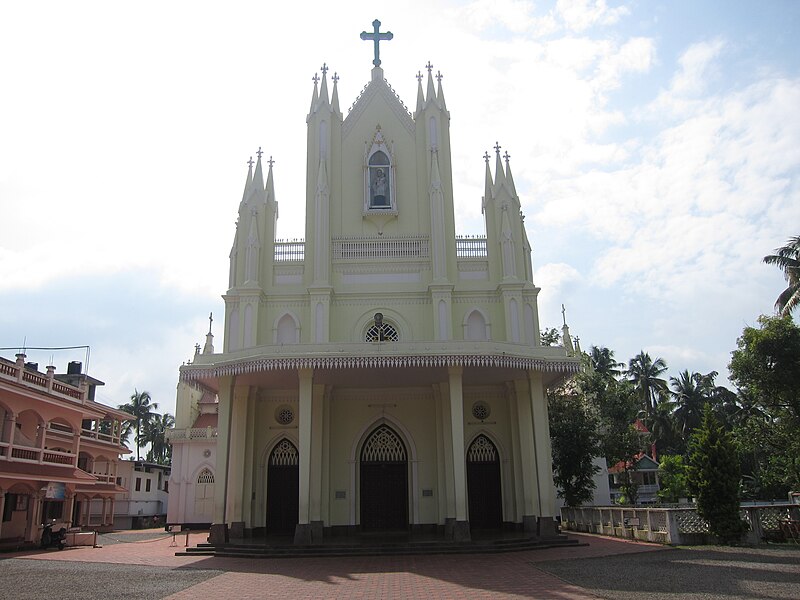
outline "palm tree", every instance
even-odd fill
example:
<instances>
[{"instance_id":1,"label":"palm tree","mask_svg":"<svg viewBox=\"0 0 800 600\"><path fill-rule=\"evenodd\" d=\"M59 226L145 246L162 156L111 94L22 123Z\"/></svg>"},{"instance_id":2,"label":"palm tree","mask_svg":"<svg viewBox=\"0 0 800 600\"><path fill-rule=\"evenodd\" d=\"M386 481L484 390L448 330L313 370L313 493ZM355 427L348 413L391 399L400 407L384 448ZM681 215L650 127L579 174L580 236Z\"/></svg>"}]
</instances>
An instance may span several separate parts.
<instances>
[{"instance_id":1,"label":"palm tree","mask_svg":"<svg viewBox=\"0 0 800 600\"><path fill-rule=\"evenodd\" d=\"M643 349L639 354L629 361L627 376L632 383L641 402L648 415L652 414L659 401L667 395L668 389L666 381L658 376L668 369L666 362L660 357L653 360Z\"/></svg>"},{"instance_id":2,"label":"palm tree","mask_svg":"<svg viewBox=\"0 0 800 600\"><path fill-rule=\"evenodd\" d=\"M135 419L136 433L135 440L137 448L137 460L141 460L140 453L141 446L146 443L143 434L147 427L153 420L156 415L154 410L158 408L158 404L153 402L148 391L139 392L136 388L134 393L130 398L130 402L119 406L119 409L134 415ZM133 424L130 421L127 430L132 428ZM123 429L123 436L127 436L128 432Z\"/></svg>"},{"instance_id":3,"label":"palm tree","mask_svg":"<svg viewBox=\"0 0 800 600\"><path fill-rule=\"evenodd\" d=\"M777 266L784 272L784 276L788 284L787 288L779 295L775 303L776 312L783 316L788 316L800 303L800 236L796 236L789 239L784 246L775 249L775 254L766 256L762 259L764 263Z\"/></svg>"},{"instance_id":4,"label":"palm tree","mask_svg":"<svg viewBox=\"0 0 800 600\"><path fill-rule=\"evenodd\" d=\"M622 372L620 368L624 366L624 363L617 362L614 357L614 351L604 347L591 346L589 356L590 365L594 371L606 377L618 378Z\"/></svg>"},{"instance_id":5,"label":"palm tree","mask_svg":"<svg viewBox=\"0 0 800 600\"><path fill-rule=\"evenodd\" d=\"M155 414L152 420L147 426L143 435L143 441L151 445L147 455L148 462L155 462L159 464L169 464L171 457L171 446L167 443L166 436L166 431L174 426L175 420L173 416L167 412L162 415Z\"/></svg>"},{"instance_id":6,"label":"palm tree","mask_svg":"<svg viewBox=\"0 0 800 600\"><path fill-rule=\"evenodd\" d=\"M697 372L690 373L685 369L678 377L671 377L670 382L673 389L674 406L673 415L677 430L686 438L701 424L705 405L711 402L714 388L713 382L717 372L712 372L707 375L703 375Z\"/></svg>"}]
</instances>

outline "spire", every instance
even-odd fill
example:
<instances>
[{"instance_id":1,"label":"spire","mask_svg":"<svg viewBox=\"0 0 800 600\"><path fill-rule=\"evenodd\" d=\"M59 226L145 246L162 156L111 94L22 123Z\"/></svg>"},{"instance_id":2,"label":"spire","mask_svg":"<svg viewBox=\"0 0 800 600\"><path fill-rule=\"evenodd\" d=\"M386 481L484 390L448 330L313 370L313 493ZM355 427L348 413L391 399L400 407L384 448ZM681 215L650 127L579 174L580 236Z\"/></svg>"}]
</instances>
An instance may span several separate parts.
<instances>
[{"instance_id":1,"label":"spire","mask_svg":"<svg viewBox=\"0 0 800 600\"><path fill-rule=\"evenodd\" d=\"M485 189L482 209L485 209L486 203L491 199L492 195L492 190L493 184L490 166L489 164L490 156L488 152L485 152L483 156L486 165L485 170Z\"/></svg>"},{"instance_id":2,"label":"spire","mask_svg":"<svg viewBox=\"0 0 800 600\"><path fill-rule=\"evenodd\" d=\"M332 111L336 114L340 114L339 102L338 95L338 86L337 86L339 78L337 73L335 72L332 78L333 84L332 100L331 103L332 107Z\"/></svg>"},{"instance_id":3,"label":"spire","mask_svg":"<svg viewBox=\"0 0 800 600\"><path fill-rule=\"evenodd\" d=\"M251 156L247 163L248 165L248 172L246 178L246 182L244 188L243 194L239 209L240 213L246 204L251 188L253 179L253 161Z\"/></svg>"},{"instance_id":4,"label":"spire","mask_svg":"<svg viewBox=\"0 0 800 600\"><path fill-rule=\"evenodd\" d=\"M418 88L416 108L416 113L420 114L424 107L424 95L422 86L421 82L423 78L420 70L416 76L418 83Z\"/></svg>"},{"instance_id":5,"label":"spire","mask_svg":"<svg viewBox=\"0 0 800 600\"><path fill-rule=\"evenodd\" d=\"M314 113L316 105L319 97L318 92L317 85L319 81L319 77L316 72L312 79L314 86L310 110L309 109L309 113Z\"/></svg>"},{"instance_id":6,"label":"spire","mask_svg":"<svg viewBox=\"0 0 800 600\"><path fill-rule=\"evenodd\" d=\"M506 150L503 157L505 161L505 176L506 180L509 185L512 194L515 198L517 195L515 186L511 172L509 162L510 156Z\"/></svg>"},{"instance_id":7,"label":"spire","mask_svg":"<svg viewBox=\"0 0 800 600\"><path fill-rule=\"evenodd\" d=\"M568 356L573 356L575 353L572 342L565 316L565 308L562 303L562 316L563 320L562 333L562 344L565 349Z\"/></svg>"},{"instance_id":8,"label":"spire","mask_svg":"<svg viewBox=\"0 0 800 600\"><path fill-rule=\"evenodd\" d=\"M252 184L255 189L259 191L264 187L263 179L262 164L261 158L263 153L260 145L257 151L257 158L255 171L253 175Z\"/></svg>"},{"instance_id":9,"label":"spire","mask_svg":"<svg viewBox=\"0 0 800 600\"><path fill-rule=\"evenodd\" d=\"M426 94L427 102L433 101L436 97L433 81L432 71L433 67L430 61L426 64L426 68L428 72Z\"/></svg>"},{"instance_id":10,"label":"spire","mask_svg":"<svg viewBox=\"0 0 800 600\"><path fill-rule=\"evenodd\" d=\"M327 86L327 78L326 74L329 69L324 62L321 68L323 74L322 79L319 95L319 100L321 104L328 104L329 102Z\"/></svg>"},{"instance_id":11,"label":"spire","mask_svg":"<svg viewBox=\"0 0 800 600\"><path fill-rule=\"evenodd\" d=\"M206 341L205 345L203 349L203 354L214 354L213 339L213 335L211 331L213 320L213 313L210 313L209 318L209 330L206 336Z\"/></svg>"},{"instance_id":12,"label":"spire","mask_svg":"<svg viewBox=\"0 0 800 600\"><path fill-rule=\"evenodd\" d=\"M437 99L439 103L442 110L446 110L446 105L441 82L443 76L439 70L436 75L437 83Z\"/></svg>"},{"instance_id":13,"label":"spire","mask_svg":"<svg viewBox=\"0 0 800 600\"><path fill-rule=\"evenodd\" d=\"M271 199L274 203L275 199L275 196L273 178L273 170L272 168L275 161L273 159L271 155L268 161L267 160L268 168L267 180L265 188L265 195L268 203Z\"/></svg>"},{"instance_id":14,"label":"spire","mask_svg":"<svg viewBox=\"0 0 800 600\"><path fill-rule=\"evenodd\" d=\"M498 189L505 180L504 170L503 167L500 152L501 147L497 141L494 147L496 154L495 181L495 189Z\"/></svg>"}]
</instances>

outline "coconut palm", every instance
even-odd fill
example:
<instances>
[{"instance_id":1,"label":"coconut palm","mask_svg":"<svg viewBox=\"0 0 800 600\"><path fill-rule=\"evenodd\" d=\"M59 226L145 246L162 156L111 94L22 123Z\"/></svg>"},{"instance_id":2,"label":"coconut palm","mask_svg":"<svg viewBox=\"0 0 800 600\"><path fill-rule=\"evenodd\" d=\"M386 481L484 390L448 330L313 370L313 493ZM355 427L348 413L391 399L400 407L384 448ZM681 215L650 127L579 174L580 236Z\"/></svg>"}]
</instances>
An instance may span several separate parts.
<instances>
[{"instance_id":1,"label":"coconut palm","mask_svg":"<svg viewBox=\"0 0 800 600\"><path fill-rule=\"evenodd\" d=\"M158 404L153 402L148 391L139 392L136 388L134 393L130 398L130 402L119 406L119 409L134 415L136 421L128 422L127 429L132 429L135 422L135 441L137 448L137 460L141 460L140 453L140 449L142 445L146 444L143 434L148 426L156 415L154 411L158 408ZM123 428L123 436L129 434Z\"/></svg>"},{"instance_id":2,"label":"coconut palm","mask_svg":"<svg viewBox=\"0 0 800 600\"><path fill-rule=\"evenodd\" d=\"M152 420L147 426L143 435L143 441L151 446L146 457L149 462L155 462L159 464L169 464L171 457L171 446L167 443L166 436L166 431L174 426L175 420L173 416L167 412L162 415L155 414Z\"/></svg>"},{"instance_id":3,"label":"coconut palm","mask_svg":"<svg viewBox=\"0 0 800 600\"><path fill-rule=\"evenodd\" d=\"M614 357L614 351L604 347L591 346L589 354L590 365L594 371L606 377L611 377L616 378L620 376L622 372L621 367L624 367L624 363L617 362Z\"/></svg>"},{"instance_id":4,"label":"coconut palm","mask_svg":"<svg viewBox=\"0 0 800 600\"><path fill-rule=\"evenodd\" d=\"M717 372L712 372L707 375L703 375L697 372L690 373L685 370L676 377L670 377L670 383L673 389L672 394L674 407L673 416L677 429L686 439L701 423L705 405L711 402L714 388L713 382Z\"/></svg>"},{"instance_id":5,"label":"coconut palm","mask_svg":"<svg viewBox=\"0 0 800 600\"><path fill-rule=\"evenodd\" d=\"M666 381L659 377L668 368L666 362L660 357L653 360L643 349L639 354L630 360L627 372L628 379L633 383L635 391L648 415L652 414L659 401L667 395L668 389Z\"/></svg>"},{"instance_id":6,"label":"coconut palm","mask_svg":"<svg viewBox=\"0 0 800 600\"><path fill-rule=\"evenodd\" d=\"M788 316L800 303L800 236L796 236L789 239L784 246L775 249L775 254L766 256L762 259L764 263L777 266L784 272L784 276L788 284L787 288L779 295L775 303L775 310L782 316Z\"/></svg>"}]
</instances>

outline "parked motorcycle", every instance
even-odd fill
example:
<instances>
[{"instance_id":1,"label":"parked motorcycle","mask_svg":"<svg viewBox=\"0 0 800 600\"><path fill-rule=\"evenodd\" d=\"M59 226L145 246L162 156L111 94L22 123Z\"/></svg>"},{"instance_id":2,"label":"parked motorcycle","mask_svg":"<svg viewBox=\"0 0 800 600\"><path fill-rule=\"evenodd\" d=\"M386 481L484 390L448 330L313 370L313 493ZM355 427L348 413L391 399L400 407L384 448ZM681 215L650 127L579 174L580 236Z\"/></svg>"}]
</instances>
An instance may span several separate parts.
<instances>
[{"instance_id":1,"label":"parked motorcycle","mask_svg":"<svg viewBox=\"0 0 800 600\"><path fill-rule=\"evenodd\" d=\"M54 532L53 529L53 525L55 521L43 524L43 530L40 545L42 549L56 547L60 550L63 550L66 544L66 528L62 527L58 530Z\"/></svg>"}]
</instances>

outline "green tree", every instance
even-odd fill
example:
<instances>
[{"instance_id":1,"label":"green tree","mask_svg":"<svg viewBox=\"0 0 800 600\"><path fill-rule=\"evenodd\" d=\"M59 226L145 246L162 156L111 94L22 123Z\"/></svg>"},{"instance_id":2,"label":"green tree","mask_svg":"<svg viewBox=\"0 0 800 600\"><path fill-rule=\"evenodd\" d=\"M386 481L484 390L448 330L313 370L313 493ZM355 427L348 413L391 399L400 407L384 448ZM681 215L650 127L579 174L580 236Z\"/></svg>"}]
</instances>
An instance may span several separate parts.
<instances>
[{"instance_id":1,"label":"green tree","mask_svg":"<svg viewBox=\"0 0 800 600\"><path fill-rule=\"evenodd\" d=\"M709 522L709 532L724 543L734 543L740 540L746 526L740 518L740 486L741 472L735 445L732 438L715 416L711 406L706 406L701 425L695 432L690 442L689 466L687 470L689 487L692 493L696 497L698 514Z\"/></svg>"},{"instance_id":2,"label":"green tree","mask_svg":"<svg viewBox=\"0 0 800 600\"><path fill-rule=\"evenodd\" d=\"M676 428L686 439L701 424L704 408L711 401L714 391L714 382L717 372L713 371L705 376L695 371L690 374L688 370L685 370L676 377L670 377L673 410L672 414Z\"/></svg>"},{"instance_id":3,"label":"green tree","mask_svg":"<svg viewBox=\"0 0 800 600\"><path fill-rule=\"evenodd\" d=\"M589 353L589 364L592 369L604 377L617 378L621 376L624 363L618 362L614 357L614 352L606 347L591 346Z\"/></svg>"},{"instance_id":4,"label":"green tree","mask_svg":"<svg viewBox=\"0 0 800 600\"><path fill-rule=\"evenodd\" d=\"M593 458L600 454L597 415L570 381L568 384L548 393L550 434L552 446L554 481L558 489L558 495L563 498L568 506L578 506L592 499L595 487L594 476L600 469L593 463Z\"/></svg>"},{"instance_id":5,"label":"green tree","mask_svg":"<svg viewBox=\"0 0 800 600\"><path fill-rule=\"evenodd\" d=\"M681 455L663 455L660 460L658 473L660 488L657 494L660 501L666 503L677 503L680 499L688 496L688 488L686 472L686 466Z\"/></svg>"},{"instance_id":6,"label":"green tree","mask_svg":"<svg viewBox=\"0 0 800 600\"><path fill-rule=\"evenodd\" d=\"M763 257L763 263L774 265L781 269L788 284L786 289L779 295L775 303L776 312L780 315L786 317L800 304L800 236L796 236L789 239L785 245L776 249L774 254Z\"/></svg>"},{"instance_id":7,"label":"green tree","mask_svg":"<svg viewBox=\"0 0 800 600\"><path fill-rule=\"evenodd\" d=\"M137 449L137 460L141 460L140 452L141 446L146 444L144 434L156 414L155 411L158 407L158 404L153 402L148 391L139 392L135 389L134 394L131 395L129 402L119 406L118 408L133 415L136 419L132 422L128 422L128 431L135 425L135 441ZM131 432L123 430L123 435L126 436Z\"/></svg>"},{"instance_id":8,"label":"green tree","mask_svg":"<svg viewBox=\"0 0 800 600\"><path fill-rule=\"evenodd\" d=\"M648 415L653 413L658 402L668 394L667 382L659 376L668 369L666 362L660 357L653 360L643 349L639 354L630 360L627 372L628 379L632 382L642 406Z\"/></svg>"},{"instance_id":9,"label":"green tree","mask_svg":"<svg viewBox=\"0 0 800 600\"><path fill-rule=\"evenodd\" d=\"M561 336L559 332L556 328L544 328L540 333L541 346L554 346L559 344Z\"/></svg>"},{"instance_id":10,"label":"green tree","mask_svg":"<svg viewBox=\"0 0 800 600\"><path fill-rule=\"evenodd\" d=\"M173 416L167 412L162 415L156 414L150 423L146 427L143 441L150 446L146 459L149 462L154 462L160 464L170 464L171 460L171 447L166 439L166 431L174 426L175 420Z\"/></svg>"}]
</instances>

